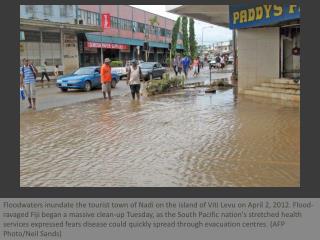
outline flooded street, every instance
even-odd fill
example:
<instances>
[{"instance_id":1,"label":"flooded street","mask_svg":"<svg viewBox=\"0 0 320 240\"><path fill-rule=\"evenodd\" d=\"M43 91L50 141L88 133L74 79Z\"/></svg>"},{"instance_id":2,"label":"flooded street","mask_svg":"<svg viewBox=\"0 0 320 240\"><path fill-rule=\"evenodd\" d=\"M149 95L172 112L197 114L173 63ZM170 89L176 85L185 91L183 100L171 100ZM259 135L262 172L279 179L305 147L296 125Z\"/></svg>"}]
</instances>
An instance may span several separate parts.
<instances>
[{"instance_id":1,"label":"flooded street","mask_svg":"<svg viewBox=\"0 0 320 240\"><path fill-rule=\"evenodd\" d=\"M129 97L116 97L110 102L101 99L35 112L25 112L20 115L20 187L173 187L276 186L300 186L300 111L299 106L266 98L234 96L234 89L219 91L215 94L205 94L203 89L195 89L184 92L177 92L132 102Z\"/></svg>"}]
</instances>

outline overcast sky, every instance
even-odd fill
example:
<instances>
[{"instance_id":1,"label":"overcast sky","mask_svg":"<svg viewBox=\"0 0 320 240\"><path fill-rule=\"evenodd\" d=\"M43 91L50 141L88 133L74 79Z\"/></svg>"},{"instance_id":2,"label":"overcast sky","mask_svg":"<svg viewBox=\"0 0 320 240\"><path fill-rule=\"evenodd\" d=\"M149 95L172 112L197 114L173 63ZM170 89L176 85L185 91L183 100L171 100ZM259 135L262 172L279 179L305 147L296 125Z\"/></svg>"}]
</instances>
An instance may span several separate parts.
<instances>
[{"instance_id":1,"label":"overcast sky","mask_svg":"<svg viewBox=\"0 0 320 240\"><path fill-rule=\"evenodd\" d=\"M199 45L201 45L202 39L202 28L205 26L213 26L213 28L207 28L204 30L203 39L203 43L206 45L214 43L212 42L223 41L227 41L232 39L232 31L227 28L225 28L207 23L201 21L195 20L195 29L196 39ZM131 5L131 6L145 10L174 20L178 19L178 15L167 12L166 13L165 5Z\"/></svg>"}]
</instances>

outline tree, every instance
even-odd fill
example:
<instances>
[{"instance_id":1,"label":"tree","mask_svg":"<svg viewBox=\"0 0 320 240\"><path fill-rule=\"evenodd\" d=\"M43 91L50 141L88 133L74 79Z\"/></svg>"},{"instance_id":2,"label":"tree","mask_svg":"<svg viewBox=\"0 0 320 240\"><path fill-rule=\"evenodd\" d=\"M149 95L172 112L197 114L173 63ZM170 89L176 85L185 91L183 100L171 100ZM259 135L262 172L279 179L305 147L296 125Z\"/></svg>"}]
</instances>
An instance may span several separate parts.
<instances>
[{"instance_id":1,"label":"tree","mask_svg":"<svg viewBox=\"0 0 320 240\"><path fill-rule=\"evenodd\" d=\"M190 49L190 53L193 60L197 55L197 44L195 38L194 24L194 20L195 19L191 18L189 20L189 39Z\"/></svg>"},{"instance_id":2,"label":"tree","mask_svg":"<svg viewBox=\"0 0 320 240\"><path fill-rule=\"evenodd\" d=\"M171 52L172 56L175 56L176 54L176 48L178 36L179 31L180 27L181 18L179 17L178 17L172 30L172 34L171 47Z\"/></svg>"},{"instance_id":3,"label":"tree","mask_svg":"<svg viewBox=\"0 0 320 240\"><path fill-rule=\"evenodd\" d=\"M184 54L186 55L190 55L189 46L188 28L188 18L184 16L182 18L182 26L183 40Z\"/></svg>"},{"instance_id":4,"label":"tree","mask_svg":"<svg viewBox=\"0 0 320 240\"><path fill-rule=\"evenodd\" d=\"M150 26L146 26L147 28L147 32L146 30L147 34L145 35L146 37L146 41L149 42L150 40L150 33L151 29L153 30L155 29L155 25L159 25L158 21L157 16L154 16L149 19ZM145 56L146 60L144 61L148 61L149 57L150 49L150 45L147 50L145 52Z\"/></svg>"}]
</instances>

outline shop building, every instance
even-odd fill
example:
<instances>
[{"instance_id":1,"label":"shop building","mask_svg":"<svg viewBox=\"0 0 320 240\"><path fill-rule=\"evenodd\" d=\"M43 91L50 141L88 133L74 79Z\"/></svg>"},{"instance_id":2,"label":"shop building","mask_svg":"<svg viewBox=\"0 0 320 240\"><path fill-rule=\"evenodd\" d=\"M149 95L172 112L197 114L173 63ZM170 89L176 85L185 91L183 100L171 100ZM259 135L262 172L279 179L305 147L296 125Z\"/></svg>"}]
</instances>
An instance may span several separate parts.
<instances>
[{"instance_id":1,"label":"shop building","mask_svg":"<svg viewBox=\"0 0 320 240\"><path fill-rule=\"evenodd\" d=\"M38 69L46 61L48 65L47 70L49 72L53 72L54 66L58 65L61 72L68 73L72 72L79 67L78 39L77 36L80 33L101 31L101 27L92 25L79 24L77 17L77 5L20 5L20 59L29 58Z\"/></svg>"},{"instance_id":2,"label":"shop building","mask_svg":"<svg viewBox=\"0 0 320 240\"><path fill-rule=\"evenodd\" d=\"M109 14L110 25L103 30L102 34L98 33L89 33L79 34L79 45L80 65L84 66L96 64L100 64L101 54L101 46L103 53L103 58L108 57L114 60L121 60L124 64L126 60L135 59L140 59L145 60L144 42L148 42L150 48L148 61L157 61L164 64L169 54L169 45L171 38L172 31L175 21L155 14L126 5L78 5L78 17L80 22L86 25L99 26L100 22L99 18L100 14ZM182 52L182 38L179 33L177 44L177 50ZM156 17L158 24L151 26L150 19Z\"/></svg>"},{"instance_id":3,"label":"shop building","mask_svg":"<svg viewBox=\"0 0 320 240\"><path fill-rule=\"evenodd\" d=\"M176 14L190 16L203 21L222 26L227 27L233 30L233 35L235 54L235 76L238 80L238 92L241 93L267 97L279 98L289 100L300 101L300 85L295 83L300 81L300 9L299 5L250 4L249 4L223 5L198 6L178 5L166 7L168 11Z\"/></svg>"}]
</instances>

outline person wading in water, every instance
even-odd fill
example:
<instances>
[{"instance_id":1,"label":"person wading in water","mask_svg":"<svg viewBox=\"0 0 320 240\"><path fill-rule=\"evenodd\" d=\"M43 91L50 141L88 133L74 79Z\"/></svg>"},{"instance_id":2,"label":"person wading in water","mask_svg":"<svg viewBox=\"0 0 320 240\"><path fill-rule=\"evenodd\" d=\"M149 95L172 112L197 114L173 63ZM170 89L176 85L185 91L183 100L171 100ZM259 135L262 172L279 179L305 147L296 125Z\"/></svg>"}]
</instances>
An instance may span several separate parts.
<instances>
[{"instance_id":1,"label":"person wading in water","mask_svg":"<svg viewBox=\"0 0 320 240\"><path fill-rule=\"evenodd\" d=\"M142 79L142 74L141 70L139 66L137 66L137 63L134 59L132 62L132 67L131 65L128 72L127 81L127 85L128 83L130 87L133 100L135 99L135 95L136 95L138 100L140 99L140 90L141 84L140 79Z\"/></svg>"}]
</instances>

